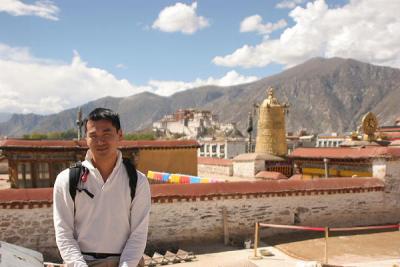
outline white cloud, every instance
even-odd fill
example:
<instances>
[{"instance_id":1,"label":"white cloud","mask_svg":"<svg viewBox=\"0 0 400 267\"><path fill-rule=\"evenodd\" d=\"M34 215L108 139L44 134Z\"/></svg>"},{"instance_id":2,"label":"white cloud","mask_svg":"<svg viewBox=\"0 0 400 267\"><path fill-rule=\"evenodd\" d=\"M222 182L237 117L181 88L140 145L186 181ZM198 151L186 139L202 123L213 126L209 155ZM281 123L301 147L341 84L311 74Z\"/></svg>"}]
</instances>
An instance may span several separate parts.
<instances>
[{"instance_id":1,"label":"white cloud","mask_svg":"<svg viewBox=\"0 0 400 267\"><path fill-rule=\"evenodd\" d=\"M295 65L315 56L352 58L380 65L386 65L400 68L400 17L397 12L400 8L400 1L384 0L379 1L361 0L354 0L344 6L330 9L324 0L319 0L308 3L305 8L297 7L288 14L295 22L293 27L288 28L276 39L264 40L256 46L245 45L228 55L214 57L213 62L218 65L233 67L263 67L273 62L285 65L289 67Z\"/></svg>"},{"instance_id":2,"label":"white cloud","mask_svg":"<svg viewBox=\"0 0 400 267\"><path fill-rule=\"evenodd\" d=\"M151 80L148 85L153 88L153 92L160 95L167 96L171 95L178 92L197 87L210 85L223 86L228 86L246 83L252 82L259 79L258 77L254 76L243 76L236 72L234 70L227 72L222 78L216 78L210 77L204 80L200 79L199 78L192 82L173 81L169 81Z\"/></svg>"},{"instance_id":3,"label":"white cloud","mask_svg":"<svg viewBox=\"0 0 400 267\"><path fill-rule=\"evenodd\" d=\"M187 5L179 2L174 5L166 7L159 13L158 18L154 22L152 26L153 29L157 29L164 32L181 32L185 34L192 34L201 29L209 26L209 21L205 18L196 14L197 4L195 1L192 5Z\"/></svg>"},{"instance_id":4,"label":"white cloud","mask_svg":"<svg viewBox=\"0 0 400 267\"><path fill-rule=\"evenodd\" d=\"M254 15L252 16L246 17L241 23L240 28L240 32L256 32L260 34L268 34L276 30L284 28L287 26L287 22L283 19L282 19L275 23L270 23L262 24L262 17L259 15Z\"/></svg>"},{"instance_id":5,"label":"white cloud","mask_svg":"<svg viewBox=\"0 0 400 267\"><path fill-rule=\"evenodd\" d=\"M19 0L0 0L0 12L5 12L10 14L14 16L24 16L29 15L36 16L51 20L58 20L58 14L60 10L52 1L44 0L39 0L32 4L26 4Z\"/></svg>"},{"instance_id":6,"label":"white cloud","mask_svg":"<svg viewBox=\"0 0 400 267\"><path fill-rule=\"evenodd\" d=\"M120 96L131 95L145 89L131 84L126 80L118 80L111 74L104 70L87 66L87 63L83 62L77 52L75 52L71 63L62 63L49 60L38 59L32 56L27 48L14 48L1 44L0 49L0 111L21 113L22 112L49 113L57 112L63 109L81 104L107 95Z\"/></svg>"},{"instance_id":7,"label":"white cloud","mask_svg":"<svg viewBox=\"0 0 400 267\"><path fill-rule=\"evenodd\" d=\"M115 67L119 69L127 69L126 65L125 65L121 63L120 63L115 66Z\"/></svg>"},{"instance_id":8,"label":"white cloud","mask_svg":"<svg viewBox=\"0 0 400 267\"><path fill-rule=\"evenodd\" d=\"M71 63L62 62L34 57L27 48L14 48L0 43L0 112L31 113L46 114L56 112L83 104L96 99L107 96L119 97L132 95L140 92L147 91L167 96L177 92L204 85L214 85L225 86L254 81L258 78L253 76L247 77L241 75L234 71L228 72L225 76L218 78L197 79L192 82L151 80L146 85L135 85L124 79L118 79L113 75L105 70L88 66L81 58L78 53L74 52Z\"/></svg>"},{"instance_id":9,"label":"white cloud","mask_svg":"<svg viewBox=\"0 0 400 267\"><path fill-rule=\"evenodd\" d=\"M285 8L292 9L296 7L298 5L304 2L306 0L285 0L276 4L276 8L285 9Z\"/></svg>"}]
</instances>

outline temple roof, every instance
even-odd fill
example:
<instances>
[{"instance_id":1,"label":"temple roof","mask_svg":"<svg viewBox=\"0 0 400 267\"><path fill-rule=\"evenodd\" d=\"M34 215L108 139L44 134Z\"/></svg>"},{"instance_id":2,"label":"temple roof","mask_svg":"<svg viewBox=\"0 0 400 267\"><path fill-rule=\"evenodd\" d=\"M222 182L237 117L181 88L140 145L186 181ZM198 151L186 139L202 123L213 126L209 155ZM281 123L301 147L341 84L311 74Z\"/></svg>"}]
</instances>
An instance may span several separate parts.
<instances>
[{"instance_id":1,"label":"temple roof","mask_svg":"<svg viewBox=\"0 0 400 267\"><path fill-rule=\"evenodd\" d=\"M382 158L389 158L400 157L400 147L386 147L367 146L363 147L348 147L326 148L298 148L293 151L289 156L289 158L299 159L303 158L316 159L330 158L331 159L359 159Z\"/></svg>"},{"instance_id":2,"label":"temple roof","mask_svg":"<svg viewBox=\"0 0 400 267\"><path fill-rule=\"evenodd\" d=\"M282 161L286 160L280 157L265 153L245 153L237 156L232 160L236 162L239 161L248 161L261 160L278 161Z\"/></svg>"},{"instance_id":3,"label":"temple roof","mask_svg":"<svg viewBox=\"0 0 400 267\"><path fill-rule=\"evenodd\" d=\"M5 139L0 141L0 149L6 150L9 149L28 149L26 148L35 149L68 149L72 150L75 149L87 149L86 141L82 140L79 141L75 140L33 140L11 139ZM136 148L170 148L193 147L199 147L198 141L192 140L159 140L149 141L145 140L137 141L124 140L119 142L119 149Z\"/></svg>"}]
</instances>

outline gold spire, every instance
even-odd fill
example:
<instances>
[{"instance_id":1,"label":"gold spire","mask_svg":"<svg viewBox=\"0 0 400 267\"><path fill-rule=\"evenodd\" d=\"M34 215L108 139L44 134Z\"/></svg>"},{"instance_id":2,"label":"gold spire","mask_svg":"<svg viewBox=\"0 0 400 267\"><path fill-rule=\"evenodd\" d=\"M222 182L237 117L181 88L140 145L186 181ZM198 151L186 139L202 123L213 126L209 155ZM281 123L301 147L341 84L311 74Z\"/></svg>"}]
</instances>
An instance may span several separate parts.
<instances>
[{"instance_id":1,"label":"gold spire","mask_svg":"<svg viewBox=\"0 0 400 267\"><path fill-rule=\"evenodd\" d=\"M274 96L274 89L270 87L267 91L267 98L265 99L260 107L260 109L257 132L256 146L255 153L270 154L278 156L285 156L287 153L286 132L285 127L285 116L287 109L290 106L287 104L280 104L278 100Z\"/></svg>"},{"instance_id":2,"label":"gold spire","mask_svg":"<svg viewBox=\"0 0 400 267\"><path fill-rule=\"evenodd\" d=\"M362 119L362 129L364 133L365 134L364 139L369 141L370 142L375 140L375 133L378 127L378 122L377 118L374 113L370 112L368 112Z\"/></svg>"}]
</instances>

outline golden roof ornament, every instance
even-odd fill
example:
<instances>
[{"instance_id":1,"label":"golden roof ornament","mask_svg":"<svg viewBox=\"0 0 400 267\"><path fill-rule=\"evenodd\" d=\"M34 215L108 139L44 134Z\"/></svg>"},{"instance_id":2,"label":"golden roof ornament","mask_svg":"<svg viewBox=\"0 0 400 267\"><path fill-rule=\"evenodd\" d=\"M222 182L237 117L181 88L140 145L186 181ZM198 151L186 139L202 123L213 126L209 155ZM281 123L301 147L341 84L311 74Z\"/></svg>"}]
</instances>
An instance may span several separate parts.
<instances>
[{"instance_id":1,"label":"golden roof ornament","mask_svg":"<svg viewBox=\"0 0 400 267\"><path fill-rule=\"evenodd\" d=\"M374 113L370 112L368 112L362 119L362 123L361 127L365 135L364 138L365 139L371 142L375 140L375 134L378 127L378 122L377 118Z\"/></svg>"},{"instance_id":2,"label":"golden roof ornament","mask_svg":"<svg viewBox=\"0 0 400 267\"><path fill-rule=\"evenodd\" d=\"M269 154L277 156L285 156L287 153L286 132L285 127L285 115L289 106L288 104L280 104L278 100L274 96L274 91L272 87L267 90L267 97L262 103L259 108L259 116L257 128L257 132L256 145L255 152L262 154Z\"/></svg>"},{"instance_id":3,"label":"golden roof ornament","mask_svg":"<svg viewBox=\"0 0 400 267\"><path fill-rule=\"evenodd\" d=\"M264 101L263 104L267 105L265 106L279 105L279 104L278 100L274 97L274 90L271 86L268 90L267 88L267 97Z\"/></svg>"}]
</instances>

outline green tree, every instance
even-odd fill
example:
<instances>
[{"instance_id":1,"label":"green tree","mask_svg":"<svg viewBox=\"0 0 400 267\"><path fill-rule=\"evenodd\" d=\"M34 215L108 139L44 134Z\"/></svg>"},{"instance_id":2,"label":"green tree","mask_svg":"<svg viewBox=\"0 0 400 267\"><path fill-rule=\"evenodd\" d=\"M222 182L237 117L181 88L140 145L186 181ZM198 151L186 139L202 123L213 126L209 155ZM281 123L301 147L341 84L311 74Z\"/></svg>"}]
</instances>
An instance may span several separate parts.
<instances>
[{"instance_id":1,"label":"green tree","mask_svg":"<svg viewBox=\"0 0 400 267\"><path fill-rule=\"evenodd\" d=\"M30 133L30 138L27 139L37 140L44 139L48 139L46 134L42 133L34 132L31 134Z\"/></svg>"},{"instance_id":2,"label":"green tree","mask_svg":"<svg viewBox=\"0 0 400 267\"><path fill-rule=\"evenodd\" d=\"M77 134L75 130L73 129L69 129L66 131L61 132L53 131L55 132L42 133L34 132L30 134L25 134L23 135L23 139L36 140L44 139L55 140L71 140L75 138L77 138Z\"/></svg>"},{"instance_id":3,"label":"green tree","mask_svg":"<svg viewBox=\"0 0 400 267\"><path fill-rule=\"evenodd\" d=\"M155 140L156 138L154 134L155 133L149 132L145 132L141 133L129 133L124 135L124 139L127 140Z\"/></svg>"}]
</instances>

